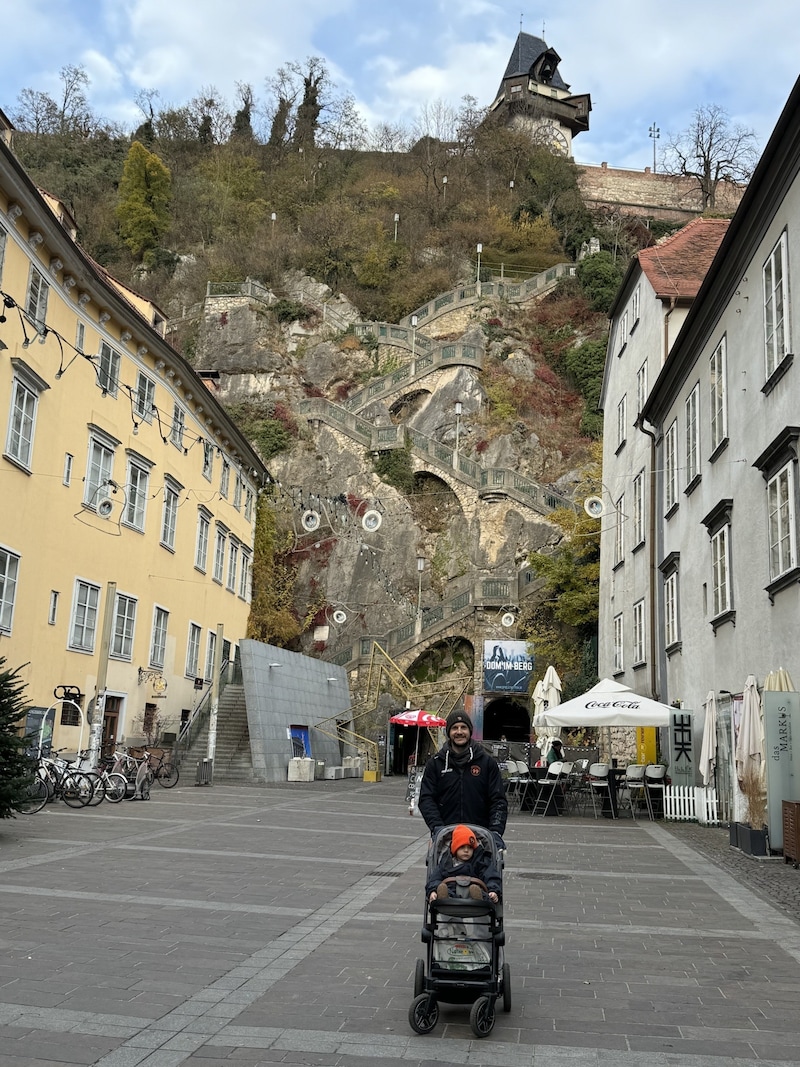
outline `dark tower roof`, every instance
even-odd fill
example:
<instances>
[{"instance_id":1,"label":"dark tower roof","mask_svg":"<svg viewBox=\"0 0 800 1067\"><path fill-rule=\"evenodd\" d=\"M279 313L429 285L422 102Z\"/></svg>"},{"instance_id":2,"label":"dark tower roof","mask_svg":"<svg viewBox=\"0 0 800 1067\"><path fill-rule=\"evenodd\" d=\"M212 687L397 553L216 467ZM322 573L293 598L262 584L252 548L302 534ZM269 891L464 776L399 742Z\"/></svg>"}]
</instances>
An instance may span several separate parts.
<instances>
[{"instance_id":1,"label":"dark tower roof","mask_svg":"<svg viewBox=\"0 0 800 1067\"><path fill-rule=\"evenodd\" d=\"M558 89L568 91L569 87L563 80L557 68L561 57L552 49L547 46L544 40L527 33L520 32L517 38L496 97L501 94L505 80L527 74L540 84L546 84Z\"/></svg>"}]
</instances>

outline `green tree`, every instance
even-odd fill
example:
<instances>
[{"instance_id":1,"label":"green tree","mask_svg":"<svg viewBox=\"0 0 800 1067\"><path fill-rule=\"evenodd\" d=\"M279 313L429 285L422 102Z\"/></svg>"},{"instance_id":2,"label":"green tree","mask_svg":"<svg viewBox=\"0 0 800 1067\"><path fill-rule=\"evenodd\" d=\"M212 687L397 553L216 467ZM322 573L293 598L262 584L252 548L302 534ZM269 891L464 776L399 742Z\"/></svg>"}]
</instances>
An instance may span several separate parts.
<instances>
[{"instance_id":1,"label":"green tree","mask_svg":"<svg viewBox=\"0 0 800 1067\"><path fill-rule=\"evenodd\" d=\"M586 257L577 266L577 277L593 310L605 313L609 311L620 285L623 275L622 266L616 262L610 252L603 251Z\"/></svg>"},{"instance_id":2,"label":"green tree","mask_svg":"<svg viewBox=\"0 0 800 1067\"><path fill-rule=\"evenodd\" d=\"M581 431L591 437L597 438L602 434L603 419L598 409L607 347L605 340L590 340L567 351L564 358L565 368L580 390L585 402L585 409L581 423Z\"/></svg>"},{"instance_id":3,"label":"green tree","mask_svg":"<svg viewBox=\"0 0 800 1067\"><path fill-rule=\"evenodd\" d=\"M17 669L7 669L5 658L0 657L0 818L14 817L20 801L24 784L31 774L31 762L26 753L26 738L19 732L24 720L27 704L23 696L25 684L20 677Z\"/></svg>"},{"instance_id":4,"label":"green tree","mask_svg":"<svg viewBox=\"0 0 800 1067\"><path fill-rule=\"evenodd\" d=\"M278 532L275 512L267 497L263 495L258 498L252 574L252 600L247 632L249 638L269 643L285 646L300 634L301 628L292 605L295 580L294 569L286 563L285 554L291 542L290 535Z\"/></svg>"},{"instance_id":5,"label":"green tree","mask_svg":"<svg viewBox=\"0 0 800 1067\"><path fill-rule=\"evenodd\" d=\"M139 141L133 141L126 160L119 188L117 214L122 238L135 257L141 258L154 251L159 245L170 224L171 176L169 170L157 155L148 151Z\"/></svg>"}]
</instances>

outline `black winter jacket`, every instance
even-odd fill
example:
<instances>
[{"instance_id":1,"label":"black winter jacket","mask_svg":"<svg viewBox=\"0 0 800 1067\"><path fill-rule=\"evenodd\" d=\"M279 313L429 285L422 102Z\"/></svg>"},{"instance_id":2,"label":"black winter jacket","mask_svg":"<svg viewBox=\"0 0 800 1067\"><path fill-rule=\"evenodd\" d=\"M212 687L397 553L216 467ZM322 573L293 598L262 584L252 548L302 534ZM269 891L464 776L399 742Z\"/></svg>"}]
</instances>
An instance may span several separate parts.
<instances>
[{"instance_id":1,"label":"black winter jacket","mask_svg":"<svg viewBox=\"0 0 800 1067\"><path fill-rule=\"evenodd\" d=\"M480 745L471 745L469 761L458 764L452 760L449 740L426 764L421 785L418 804L420 812L433 835L442 826L461 823L482 826L500 835L504 833L507 817L507 801L504 786L497 761Z\"/></svg>"}]
</instances>

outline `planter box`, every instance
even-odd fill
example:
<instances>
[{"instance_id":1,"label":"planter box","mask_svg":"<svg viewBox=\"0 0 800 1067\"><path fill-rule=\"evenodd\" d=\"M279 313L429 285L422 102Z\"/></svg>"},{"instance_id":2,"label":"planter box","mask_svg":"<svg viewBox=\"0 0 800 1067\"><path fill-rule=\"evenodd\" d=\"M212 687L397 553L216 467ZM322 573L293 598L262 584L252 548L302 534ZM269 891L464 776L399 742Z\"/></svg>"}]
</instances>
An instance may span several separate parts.
<instances>
[{"instance_id":1,"label":"planter box","mask_svg":"<svg viewBox=\"0 0 800 1067\"><path fill-rule=\"evenodd\" d=\"M754 829L744 823L731 824L730 830L731 838L731 845L734 846L734 826L736 834L736 846L745 854L755 856L768 856L767 844L768 838L768 832L764 829Z\"/></svg>"},{"instance_id":2,"label":"planter box","mask_svg":"<svg viewBox=\"0 0 800 1067\"><path fill-rule=\"evenodd\" d=\"M739 848L738 834L739 824L735 822L731 822L729 825L730 846L734 848Z\"/></svg>"}]
</instances>

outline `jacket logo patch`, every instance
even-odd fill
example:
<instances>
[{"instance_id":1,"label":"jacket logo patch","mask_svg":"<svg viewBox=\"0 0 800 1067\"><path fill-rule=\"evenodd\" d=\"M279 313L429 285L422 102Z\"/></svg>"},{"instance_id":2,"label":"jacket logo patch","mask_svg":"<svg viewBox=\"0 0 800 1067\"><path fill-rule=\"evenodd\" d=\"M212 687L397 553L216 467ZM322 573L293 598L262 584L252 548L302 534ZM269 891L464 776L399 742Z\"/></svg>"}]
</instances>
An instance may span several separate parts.
<instances>
[{"instance_id":1,"label":"jacket logo patch","mask_svg":"<svg viewBox=\"0 0 800 1067\"><path fill-rule=\"evenodd\" d=\"M476 766L472 766L471 769L471 774L474 776L479 776L481 772L481 771L480 767Z\"/></svg>"}]
</instances>

